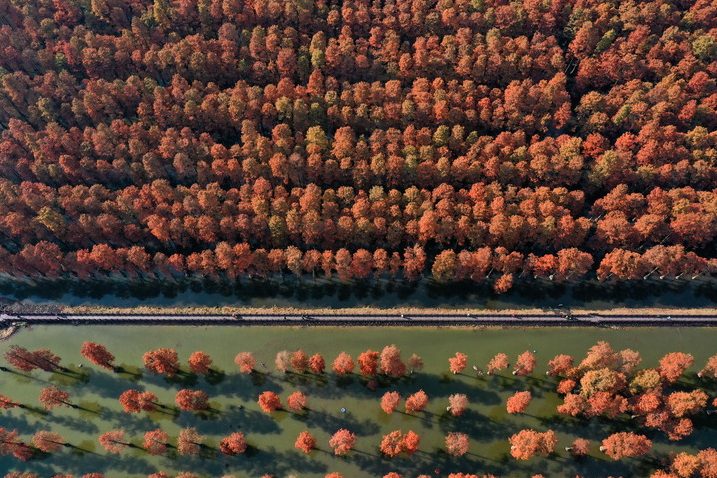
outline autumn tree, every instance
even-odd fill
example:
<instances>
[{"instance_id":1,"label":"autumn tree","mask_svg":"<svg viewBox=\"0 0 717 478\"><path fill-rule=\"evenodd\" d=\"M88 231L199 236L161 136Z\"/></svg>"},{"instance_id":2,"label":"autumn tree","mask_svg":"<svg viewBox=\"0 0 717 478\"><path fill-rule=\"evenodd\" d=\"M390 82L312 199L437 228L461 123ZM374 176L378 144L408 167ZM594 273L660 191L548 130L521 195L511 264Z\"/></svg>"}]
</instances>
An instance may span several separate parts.
<instances>
[{"instance_id":1,"label":"autumn tree","mask_svg":"<svg viewBox=\"0 0 717 478\"><path fill-rule=\"evenodd\" d=\"M589 440L582 438L578 438L573 441L570 447L565 449L570 452L573 456L583 456L589 454L591 447L591 443Z\"/></svg>"},{"instance_id":2,"label":"autumn tree","mask_svg":"<svg viewBox=\"0 0 717 478\"><path fill-rule=\"evenodd\" d=\"M291 361L292 355L289 351L284 350L278 352L275 359L275 365L276 369L282 372L286 373L289 369L291 365Z\"/></svg>"},{"instance_id":3,"label":"autumn tree","mask_svg":"<svg viewBox=\"0 0 717 478\"><path fill-rule=\"evenodd\" d=\"M467 434L455 432L451 432L446 435L445 440L446 452L451 455L457 457L464 455L468 451L469 445L469 438Z\"/></svg>"},{"instance_id":4,"label":"autumn tree","mask_svg":"<svg viewBox=\"0 0 717 478\"><path fill-rule=\"evenodd\" d=\"M564 354L560 354L553 359L549 361L548 366L548 370L545 375L552 376L566 376L569 371L573 368L574 361L573 357Z\"/></svg>"},{"instance_id":5,"label":"autumn tree","mask_svg":"<svg viewBox=\"0 0 717 478\"><path fill-rule=\"evenodd\" d=\"M151 455L163 455L167 450L167 446L168 434L158 427L157 429L145 432L143 446L147 453Z\"/></svg>"},{"instance_id":6,"label":"autumn tree","mask_svg":"<svg viewBox=\"0 0 717 478\"><path fill-rule=\"evenodd\" d=\"M325 367L325 360L321 354L318 353L310 357L309 362L309 366L312 372L313 373L319 375L324 373Z\"/></svg>"},{"instance_id":7,"label":"autumn tree","mask_svg":"<svg viewBox=\"0 0 717 478\"><path fill-rule=\"evenodd\" d=\"M532 395L530 391L524 391L522 392L517 392L507 400L507 411L512 414L525 412L532 399Z\"/></svg>"},{"instance_id":8,"label":"autumn tree","mask_svg":"<svg viewBox=\"0 0 717 478\"><path fill-rule=\"evenodd\" d=\"M393 413L397 408L400 402L401 398L400 393L393 391L395 392L386 392L382 397L381 402L381 406L382 410L388 414Z\"/></svg>"},{"instance_id":9,"label":"autumn tree","mask_svg":"<svg viewBox=\"0 0 717 478\"><path fill-rule=\"evenodd\" d=\"M525 429L513 435L509 439L511 455L517 459L526 460L536 455L546 456L553 452L558 439L552 430L542 433L529 429Z\"/></svg>"},{"instance_id":10,"label":"autumn tree","mask_svg":"<svg viewBox=\"0 0 717 478\"><path fill-rule=\"evenodd\" d=\"M600 449L614 460L617 460L623 457L635 457L644 455L650 450L652 443L646 436L636 434L632 432L619 432L611 435L603 440Z\"/></svg>"},{"instance_id":11,"label":"autumn tree","mask_svg":"<svg viewBox=\"0 0 717 478\"><path fill-rule=\"evenodd\" d=\"M298 350L292 354L291 359L291 365L296 372L297 373L302 374L306 372L309 368L309 358L302 350Z\"/></svg>"},{"instance_id":12,"label":"autumn tree","mask_svg":"<svg viewBox=\"0 0 717 478\"><path fill-rule=\"evenodd\" d=\"M406 400L405 404L405 408L407 413L415 413L422 410L427 406L428 402L428 396L423 390L419 390L419 391L409 396Z\"/></svg>"},{"instance_id":13,"label":"autumn tree","mask_svg":"<svg viewBox=\"0 0 717 478\"><path fill-rule=\"evenodd\" d=\"M302 392L298 391L291 394L287 399L287 406L293 411L298 412L306 407L306 396Z\"/></svg>"},{"instance_id":14,"label":"autumn tree","mask_svg":"<svg viewBox=\"0 0 717 478\"><path fill-rule=\"evenodd\" d=\"M340 429L335 433L329 441L329 446L333 448L335 455L343 455L348 453L354 447L356 442L356 438L355 434L345 429Z\"/></svg>"},{"instance_id":15,"label":"autumn tree","mask_svg":"<svg viewBox=\"0 0 717 478\"><path fill-rule=\"evenodd\" d=\"M694 361L694 357L692 355L679 352L666 354L660 361L660 365L658 371L660 375L666 383L674 383L682 374L686 369L693 365Z\"/></svg>"},{"instance_id":16,"label":"autumn tree","mask_svg":"<svg viewBox=\"0 0 717 478\"><path fill-rule=\"evenodd\" d=\"M115 429L107 432L101 435L98 439L99 443L109 452L115 454L121 454L124 450L130 446L130 443L126 441L124 430Z\"/></svg>"},{"instance_id":17,"label":"autumn tree","mask_svg":"<svg viewBox=\"0 0 717 478\"><path fill-rule=\"evenodd\" d=\"M343 376L350 373L355 369L355 365L350 355L342 351L333 362L333 369L335 373L339 376Z\"/></svg>"},{"instance_id":18,"label":"autumn tree","mask_svg":"<svg viewBox=\"0 0 717 478\"><path fill-rule=\"evenodd\" d=\"M308 431L304 431L299 434L295 443L295 447L303 452L308 454L311 450L315 448L317 441Z\"/></svg>"},{"instance_id":19,"label":"autumn tree","mask_svg":"<svg viewBox=\"0 0 717 478\"><path fill-rule=\"evenodd\" d=\"M402 447L403 451L409 455L413 455L418 449L420 442L420 436L411 430L410 430L403 436L402 443Z\"/></svg>"},{"instance_id":20,"label":"autumn tree","mask_svg":"<svg viewBox=\"0 0 717 478\"><path fill-rule=\"evenodd\" d=\"M464 413L468 406L468 397L464 394L453 394L449 396L449 407L446 409L454 416L460 416Z\"/></svg>"},{"instance_id":21,"label":"autumn tree","mask_svg":"<svg viewBox=\"0 0 717 478\"><path fill-rule=\"evenodd\" d=\"M152 392L141 392L137 390L127 390L120 395L119 400L122 405L125 412L130 413L138 413L141 411L153 412L157 410L158 397Z\"/></svg>"},{"instance_id":22,"label":"autumn tree","mask_svg":"<svg viewBox=\"0 0 717 478\"><path fill-rule=\"evenodd\" d=\"M423 370L424 364L422 358L418 355L414 353L413 353L409 359L408 360L408 365L411 370L411 374L415 369L415 371L419 371Z\"/></svg>"},{"instance_id":23,"label":"autumn tree","mask_svg":"<svg viewBox=\"0 0 717 478\"><path fill-rule=\"evenodd\" d=\"M178 355L174 349L161 348L153 351L146 352L143 357L145 368L150 371L159 374L165 374L169 377L174 376L179 371L180 367L178 360Z\"/></svg>"},{"instance_id":24,"label":"autumn tree","mask_svg":"<svg viewBox=\"0 0 717 478\"><path fill-rule=\"evenodd\" d=\"M509 366L509 360L507 355L503 353L499 353L488 363L488 367L487 374L492 375L498 371L507 369Z\"/></svg>"},{"instance_id":25,"label":"autumn tree","mask_svg":"<svg viewBox=\"0 0 717 478\"><path fill-rule=\"evenodd\" d=\"M220 450L223 454L232 456L238 454L244 453L247 449L248 445L247 444L243 433L239 432L235 432L224 438L220 442Z\"/></svg>"},{"instance_id":26,"label":"autumn tree","mask_svg":"<svg viewBox=\"0 0 717 478\"><path fill-rule=\"evenodd\" d=\"M394 344L384 347L380 355L380 366L382 372L390 377L396 378L405 375L407 370L405 363L401 359L401 352Z\"/></svg>"},{"instance_id":27,"label":"autumn tree","mask_svg":"<svg viewBox=\"0 0 717 478\"><path fill-rule=\"evenodd\" d=\"M35 433L32 440L33 445L40 450L47 453L52 453L58 451L64 446L66 442L62 436L57 433L44 430L42 430Z\"/></svg>"},{"instance_id":28,"label":"autumn tree","mask_svg":"<svg viewBox=\"0 0 717 478\"><path fill-rule=\"evenodd\" d=\"M236 355L234 360L235 364L239 366L241 372L247 374L251 374L254 369L255 364L255 360L253 356L250 352L241 352Z\"/></svg>"},{"instance_id":29,"label":"autumn tree","mask_svg":"<svg viewBox=\"0 0 717 478\"><path fill-rule=\"evenodd\" d=\"M378 367L379 351L368 350L365 352L360 354L357 359L358 364L361 375L368 376L373 376L377 374Z\"/></svg>"},{"instance_id":30,"label":"autumn tree","mask_svg":"<svg viewBox=\"0 0 717 478\"><path fill-rule=\"evenodd\" d=\"M209 355L201 351L196 351L190 355L189 361L188 361L191 372L198 374L208 375L211 371L210 367L213 362Z\"/></svg>"},{"instance_id":31,"label":"autumn tree","mask_svg":"<svg viewBox=\"0 0 717 478\"><path fill-rule=\"evenodd\" d=\"M266 391L259 395L258 403L260 407L264 412L269 413L281 409L282 407L279 396L275 393L270 391Z\"/></svg>"},{"instance_id":32,"label":"autumn tree","mask_svg":"<svg viewBox=\"0 0 717 478\"><path fill-rule=\"evenodd\" d=\"M527 351L517 357L516 363L514 368L513 375L526 376L532 373L536 366L537 362L534 354L529 351Z\"/></svg>"},{"instance_id":33,"label":"autumn tree","mask_svg":"<svg viewBox=\"0 0 717 478\"><path fill-rule=\"evenodd\" d=\"M707 377L713 379L717 379L717 354L709 357L705 366L697 375L701 378Z\"/></svg>"},{"instance_id":34,"label":"autumn tree","mask_svg":"<svg viewBox=\"0 0 717 478\"><path fill-rule=\"evenodd\" d=\"M403 435L401 430L397 430L384 435L379 448L382 453L390 457L394 457L400 453L403 449Z\"/></svg>"},{"instance_id":35,"label":"autumn tree","mask_svg":"<svg viewBox=\"0 0 717 478\"><path fill-rule=\"evenodd\" d=\"M455 357L449 358L450 371L454 374L460 373L464 370L467 365L467 360L468 356L460 352L456 352Z\"/></svg>"},{"instance_id":36,"label":"autumn tree","mask_svg":"<svg viewBox=\"0 0 717 478\"><path fill-rule=\"evenodd\" d=\"M41 390L39 400L46 410L51 410L56 407L62 406L69 407L74 407L69 401L69 395L68 393L57 388L56 386L52 385Z\"/></svg>"},{"instance_id":37,"label":"autumn tree","mask_svg":"<svg viewBox=\"0 0 717 478\"><path fill-rule=\"evenodd\" d=\"M177 449L180 455L198 455L201 451L203 436L200 435L194 427L190 427L180 430L177 441Z\"/></svg>"},{"instance_id":38,"label":"autumn tree","mask_svg":"<svg viewBox=\"0 0 717 478\"><path fill-rule=\"evenodd\" d=\"M175 401L182 410L189 411L207 410L209 407L209 397L207 393L200 390L193 390L183 389L176 394Z\"/></svg>"},{"instance_id":39,"label":"autumn tree","mask_svg":"<svg viewBox=\"0 0 717 478\"><path fill-rule=\"evenodd\" d=\"M115 357L112 353L110 353L104 345L98 344L93 342L85 341L80 350L81 355L88 359L91 362L99 366L109 370L114 370L115 368L113 364Z\"/></svg>"}]
</instances>

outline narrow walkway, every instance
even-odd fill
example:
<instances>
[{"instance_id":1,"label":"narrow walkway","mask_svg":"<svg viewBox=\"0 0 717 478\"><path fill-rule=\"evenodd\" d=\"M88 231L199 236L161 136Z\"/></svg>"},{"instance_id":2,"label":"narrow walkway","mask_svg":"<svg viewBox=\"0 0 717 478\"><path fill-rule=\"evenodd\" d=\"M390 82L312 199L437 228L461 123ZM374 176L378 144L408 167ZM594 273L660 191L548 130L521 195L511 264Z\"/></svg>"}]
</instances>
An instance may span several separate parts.
<instances>
[{"instance_id":1,"label":"narrow walkway","mask_svg":"<svg viewBox=\"0 0 717 478\"><path fill-rule=\"evenodd\" d=\"M247 326L278 326L283 325L298 326L479 326L594 326L599 327L624 326L717 326L717 315L674 315L670 316L656 315L579 314L556 312L521 314L482 313L473 315L443 314L432 315L426 314L405 315L391 314L374 315L350 314L342 315L320 314L307 315L293 314L284 315L264 314L231 315L173 314L34 314L0 315L0 326L6 327L20 323L43 325L224 325Z\"/></svg>"}]
</instances>

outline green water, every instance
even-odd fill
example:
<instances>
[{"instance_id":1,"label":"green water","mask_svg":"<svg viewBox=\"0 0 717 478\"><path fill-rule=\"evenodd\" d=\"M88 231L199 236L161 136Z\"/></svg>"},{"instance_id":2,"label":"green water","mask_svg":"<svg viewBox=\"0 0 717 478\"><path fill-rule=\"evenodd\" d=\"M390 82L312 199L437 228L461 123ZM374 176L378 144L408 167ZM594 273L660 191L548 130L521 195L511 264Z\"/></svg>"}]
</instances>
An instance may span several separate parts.
<instances>
[{"instance_id":1,"label":"green water","mask_svg":"<svg viewBox=\"0 0 717 478\"><path fill-rule=\"evenodd\" d=\"M697 361L685 378L687 386L708 356L717 352L717 329L681 328L659 329L571 329L520 328L498 329L184 327L39 327L22 331L0 345L0 353L13 343L29 348L49 348L62 357L64 365L77 373L62 374L37 371L30 374L0 373L0 393L35 407L38 411L17 409L0 411L0 426L19 429L21 438L28 441L37 430L53 429L75 446L25 463L11 457L0 457L0 472L31 471L47 477L60 472L78 475L97 471L113 478L140 477L162 470L171 473L186 471L217 478L225 474L257 478L261 475L319 477L336 470L348 478L381 477L392 470L411 478L423 473L439 477L458 471L523 478L539 473L549 476L646 476L668 452L690 451L717 445L717 422L710 417L696 419L697 432L681 442L669 442L661 432L642 430L656 441L648 457L614 462L598 451L598 440L629 425L627 419L580 421L556 416L555 382L544 375L547 361L560 352L581 358L590 344L607 339L615 349L631 348L642 353L642 367L654 367L661 356L670 351L693 352ZM143 371L141 358L145 350L175 346L183 363L196 349L209 353L225 376L219 383L210 384L202 377L186 387L205 390L211 396L213 412L202 417L191 412L124 414L116 398L127 388L156 392L162 404L173 405L176 392L184 385ZM321 378L280 373L272 369L275 353L283 349L322 353L329 364L342 349L354 357L369 348L376 350L395 342L406 359L414 352L424 357L425 370L395 384L384 384L375 392L368 391L357 376L338 382L332 372ZM144 432L162 426L174 444L180 428L194 425L205 438L204 456L151 456L136 447L116 456L108 453L96 442L100 433L121 427L140 446ZM554 456L519 462L508 456L508 436L527 427L542 431L553 428L560 438ZM526 350L536 350L540 365L533 377L515 378L508 373L488 378L474 377L470 365L484 366L495 353L506 352L513 358ZM380 396L387 390L398 390L403 396L423 388L431 398L427 411L411 417L401 413L386 415L379 407ZM269 415L261 412L255 400L264 389L278 392L283 400L293 391L302 390L308 397L309 412L304 416L281 411ZM377 450L382 436L396 429L413 430L422 436L420 451L412 457L383 458ZM116 355L118 363L131 373L115 374L90 364L80 356L79 349L84 339L103 343ZM70 399L82 409L62 408L43 414L37 399L40 389L52 383L69 392ZM234 431L244 431L251 446L249 454L228 458L217 451L219 439ZM329 450L328 439L339 428L347 428L358 435L356 450L346 457L335 457ZM470 453L458 459L441 453L444 435L451 430L470 434ZM535 398L524 415L508 415L504 408L507 397L519 390L531 390ZM252 377L238 373L232 361L238 351L254 352L260 373ZM583 461L577 461L562 449L579 436L594 440L593 453ZM446 413L449 394L466 392L471 403L468 413L456 418ZM297 434L308 429L318 440L318 450L306 455L293 447ZM464 375L449 375L447 358L457 351L469 354L469 367ZM713 398L717 393L714 383L700 383Z\"/></svg>"}]
</instances>

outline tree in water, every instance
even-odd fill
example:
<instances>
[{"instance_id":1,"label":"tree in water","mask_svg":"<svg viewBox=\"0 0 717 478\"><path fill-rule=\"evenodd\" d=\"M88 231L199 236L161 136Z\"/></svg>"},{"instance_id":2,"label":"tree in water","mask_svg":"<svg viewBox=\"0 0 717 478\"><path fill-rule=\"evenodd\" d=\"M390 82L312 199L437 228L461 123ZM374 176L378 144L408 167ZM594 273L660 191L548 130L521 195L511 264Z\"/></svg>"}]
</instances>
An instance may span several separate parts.
<instances>
[{"instance_id":1,"label":"tree in water","mask_svg":"<svg viewBox=\"0 0 717 478\"><path fill-rule=\"evenodd\" d=\"M458 457L463 455L468 452L469 446L469 439L467 434L455 432L450 432L445 436L446 452L454 457Z\"/></svg>"},{"instance_id":2,"label":"tree in water","mask_svg":"<svg viewBox=\"0 0 717 478\"><path fill-rule=\"evenodd\" d=\"M342 455L347 454L350 450L354 448L356 442L356 438L355 434L345 429L340 429L335 433L329 441L329 446L331 446L334 450L335 455Z\"/></svg>"},{"instance_id":3,"label":"tree in water","mask_svg":"<svg viewBox=\"0 0 717 478\"><path fill-rule=\"evenodd\" d=\"M303 452L308 454L311 450L315 448L317 441L308 431L304 431L299 434L295 443L295 447Z\"/></svg>"},{"instance_id":4,"label":"tree in water","mask_svg":"<svg viewBox=\"0 0 717 478\"><path fill-rule=\"evenodd\" d=\"M535 356L530 351L526 351L517 358L513 373L513 375L526 376L533 372L536 366L537 362Z\"/></svg>"},{"instance_id":5,"label":"tree in water","mask_svg":"<svg viewBox=\"0 0 717 478\"><path fill-rule=\"evenodd\" d=\"M525 391L521 392L517 392L507 400L507 411L512 414L524 412L530 403L532 399L532 395L530 391Z\"/></svg>"},{"instance_id":6,"label":"tree in water","mask_svg":"<svg viewBox=\"0 0 717 478\"><path fill-rule=\"evenodd\" d=\"M306 396L302 392L298 391L291 394L287 399L287 406L293 411L298 412L302 410L306 407Z\"/></svg>"},{"instance_id":7,"label":"tree in water","mask_svg":"<svg viewBox=\"0 0 717 478\"><path fill-rule=\"evenodd\" d=\"M52 453L62 448L66 442L62 436L57 433L44 430L36 432L33 437L32 442L35 447L40 450L47 453Z\"/></svg>"},{"instance_id":8,"label":"tree in water","mask_svg":"<svg viewBox=\"0 0 717 478\"><path fill-rule=\"evenodd\" d=\"M399 392L393 391L395 392L386 392L382 397L381 402L381 406L382 410L388 414L393 413L397 408L400 402L401 398Z\"/></svg>"},{"instance_id":9,"label":"tree in water","mask_svg":"<svg viewBox=\"0 0 717 478\"><path fill-rule=\"evenodd\" d=\"M209 407L209 395L200 390L192 390L182 389L176 395L175 400L177 404L182 410L189 411L194 411L207 410Z\"/></svg>"},{"instance_id":10,"label":"tree in water","mask_svg":"<svg viewBox=\"0 0 717 478\"><path fill-rule=\"evenodd\" d=\"M449 396L449 406L446 410L450 411L453 416L460 416L464 413L468 406L468 400L467 395L463 394L453 394Z\"/></svg>"},{"instance_id":11,"label":"tree in water","mask_svg":"<svg viewBox=\"0 0 717 478\"><path fill-rule=\"evenodd\" d=\"M129 442L126 441L124 430L117 429L106 432L98 438L99 443L109 452L115 454L121 454L125 449L129 447Z\"/></svg>"},{"instance_id":12,"label":"tree in water","mask_svg":"<svg viewBox=\"0 0 717 478\"><path fill-rule=\"evenodd\" d=\"M536 455L546 456L553 452L558 439L552 430L542 433L527 428L527 430L522 430L516 434L512 435L509 439L511 455L515 458L521 460L526 460Z\"/></svg>"},{"instance_id":13,"label":"tree in water","mask_svg":"<svg viewBox=\"0 0 717 478\"><path fill-rule=\"evenodd\" d=\"M405 364L401 359L401 352L395 345L385 346L380 355L380 363L381 371L388 376L394 378L400 377L406 374L407 368Z\"/></svg>"},{"instance_id":14,"label":"tree in water","mask_svg":"<svg viewBox=\"0 0 717 478\"><path fill-rule=\"evenodd\" d=\"M201 351L197 351L192 353L188 361L190 369L192 373L206 375L210 373L211 371L210 367L213 362L209 355Z\"/></svg>"},{"instance_id":15,"label":"tree in water","mask_svg":"<svg viewBox=\"0 0 717 478\"><path fill-rule=\"evenodd\" d=\"M56 407L60 406L73 407L73 406L69 401L69 395L68 393L57 388L56 386L52 385L41 390L39 400L46 410L51 410Z\"/></svg>"},{"instance_id":16,"label":"tree in water","mask_svg":"<svg viewBox=\"0 0 717 478\"><path fill-rule=\"evenodd\" d=\"M153 412L157 410L157 404L158 398L154 393L145 391L144 393L137 390L127 390L120 395L119 400L122 405L125 412L130 413L138 413L141 411Z\"/></svg>"},{"instance_id":17,"label":"tree in water","mask_svg":"<svg viewBox=\"0 0 717 478\"><path fill-rule=\"evenodd\" d=\"M282 405L279 397L276 393L269 391L265 391L259 396L258 403L260 407L264 412L269 413L281 409Z\"/></svg>"},{"instance_id":18,"label":"tree in water","mask_svg":"<svg viewBox=\"0 0 717 478\"><path fill-rule=\"evenodd\" d=\"M163 348L146 352L143 357L145 368L150 371L159 374L165 374L169 377L173 377L180 369L177 352L173 349Z\"/></svg>"},{"instance_id":19,"label":"tree in water","mask_svg":"<svg viewBox=\"0 0 717 478\"><path fill-rule=\"evenodd\" d=\"M355 365L350 355L342 351L337 357L333 363L333 369L335 373L339 376L343 376L350 373L355 369Z\"/></svg>"},{"instance_id":20,"label":"tree in water","mask_svg":"<svg viewBox=\"0 0 717 478\"><path fill-rule=\"evenodd\" d=\"M498 353L488 364L488 369L487 371L488 375L492 375L498 371L507 369L509 366L509 360L507 355L503 353Z\"/></svg>"},{"instance_id":21,"label":"tree in water","mask_svg":"<svg viewBox=\"0 0 717 478\"><path fill-rule=\"evenodd\" d=\"M428 396L423 390L419 390L419 391L415 393L407 398L405 404L405 408L407 413L415 413L422 410L427 406L428 402Z\"/></svg>"},{"instance_id":22,"label":"tree in water","mask_svg":"<svg viewBox=\"0 0 717 478\"><path fill-rule=\"evenodd\" d=\"M246 442L244 434L239 432L235 432L224 438L220 442L220 450L223 454L232 456L238 454L244 453L247 449L248 446Z\"/></svg>"},{"instance_id":23,"label":"tree in water","mask_svg":"<svg viewBox=\"0 0 717 478\"><path fill-rule=\"evenodd\" d=\"M652 443L646 436L636 434L632 432L623 432L613 434L603 440L600 450L604 452L614 460L617 460L623 457L635 457L644 455L651 449Z\"/></svg>"},{"instance_id":24,"label":"tree in water","mask_svg":"<svg viewBox=\"0 0 717 478\"><path fill-rule=\"evenodd\" d=\"M460 352L456 352L455 357L449 358L450 371L454 374L460 373L464 370L467 365L467 360L468 356Z\"/></svg>"},{"instance_id":25,"label":"tree in water","mask_svg":"<svg viewBox=\"0 0 717 478\"><path fill-rule=\"evenodd\" d=\"M157 429L145 432L143 446L147 453L151 455L163 455L167 450L167 446L168 434L158 427Z\"/></svg>"},{"instance_id":26,"label":"tree in water","mask_svg":"<svg viewBox=\"0 0 717 478\"><path fill-rule=\"evenodd\" d=\"M99 366L109 370L114 370L115 368L113 364L115 357L112 353L110 353L104 345L98 344L93 342L85 341L80 350L81 355L88 359L91 362Z\"/></svg>"},{"instance_id":27,"label":"tree in water","mask_svg":"<svg viewBox=\"0 0 717 478\"><path fill-rule=\"evenodd\" d=\"M241 352L236 355L234 360L235 364L239 366L241 372L247 374L251 374L254 369L255 365L255 360L253 356L250 352Z\"/></svg>"},{"instance_id":28,"label":"tree in water","mask_svg":"<svg viewBox=\"0 0 717 478\"><path fill-rule=\"evenodd\" d=\"M201 443L203 438L194 427L190 427L181 430L178 437L177 444L177 448L180 455L198 455L201 451Z\"/></svg>"}]
</instances>

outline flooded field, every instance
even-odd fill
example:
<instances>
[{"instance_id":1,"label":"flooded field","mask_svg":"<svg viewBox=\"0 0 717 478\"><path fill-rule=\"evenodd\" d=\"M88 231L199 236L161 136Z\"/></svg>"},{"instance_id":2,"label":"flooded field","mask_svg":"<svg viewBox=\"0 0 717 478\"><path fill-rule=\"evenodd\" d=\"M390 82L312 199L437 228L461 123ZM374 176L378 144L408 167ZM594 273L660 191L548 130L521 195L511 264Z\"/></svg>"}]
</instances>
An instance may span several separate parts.
<instances>
[{"instance_id":1,"label":"flooded field","mask_svg":"<svg viewBox=\"0 0 717 478\"><path fill-rule=\"evenodd\" d=\"M685 440L671 443L661 431L642 430L656 442L652 452L644 458L613 461L597 450L599 440L616 431L631 429L629 418L584 421L558 416L555 409L560 400L554 391L556 380L545 376L547 361L560 352L581 359L590 345L605 339L616 349L632 348L643 354L641 368L656 366L662 354L677 351L694 353L696 361L681 385L692 385L707 357L717 352L717 329L683 328L656 329L568 329L552 328L464 329L220 327L173 327L51 326L22 330L0 346L0 353L13 344L33 349L48 348L61 357L68 373L0 373L0 392L33 408L1 411L0 426L18 429L21 438L28 442L36 431L46 429L59 433L74 446L24 463L12 457L0 457L0 472L31 471L47 477L60 472L77 476L96 471L113 478L142 477L161 470L171 473L190 471L204 477L218 477L229 474L244 478L258 478L265 474L317 478L336 470L348 478L380 477L393 470L408 478L423 474L443 477L454 471L526 478L539 473L549 476L647 476L669 452L693 451L717 444L717 420L704 414L695 420L696 432ZM355 358L368 349L378 350L394 342L402 351L404 360L415 352L424 359L425 369L395 383L383 383L372 393L357 374L340 380L331 372L323 376L284 374L273 369L277 351L303 349L307 354L322 353L328 368L339 352L345 351ZM174 444L180 429L194 425L207 445L201 456L179 456L172 451L164 456L152 456L139 448L130 448L120 455L110 455L97 442L98 435L113 429L123 429L136 445L141 445L143 432L163 427ZM137 414L125 414L116 398L128 388L155 392L162 404L173 406L175 393L183 388L202 389L210 395L212 411L202 415L170 410ZM143 370L142 353L161 347L176 347L186 372L186 360L193 351L202 350L210 355L219 374L211 380L184 374L170 380ZM508 437L522 428L556 431L559 441L555 455L519 462L508 455ZM512 360L526 350L536 351L539 366L531 377L513 377L507 370L494 377L477 377L471 365L483 366L498 352L508 353ZM399 412L388 416L378 407L383 392L396 389L404 397L423 388L430 400L427 410L413 417ZM416 432L422 437L419 452L411 457L383 458L378 449L382 436L397 429ZM309 411L302 416L285 411L263 414L255 400L265 390L277 392L283 400L297 389L307 394ZM92 365L78 353L84 340L102 343L114 354L126 373L116 374ZM39 390L53 383L67 392L80 409L60 408L44 413L38 401ZM353 431L358 437L356 449L346 457L335 457L328 445L329 436L342 427ZM218 441L236 430L244 432L251 448L245 455L230 457L219 454ZM471 442L468 454L456 459L442 452L444 435L452 430L469 434ZM529 389L535 397L525 414L509 415L504 406L510 394ZM594 441L592 454L579 462L562 449L579 436ZM252 376L240 374L232 359L240 351L251 351L257 359L258 372ZM466 393L470 400L469 410L463 417L452 417L446 410L449 394ZM293 447L297 435L307 429L318 439L318 449L307 456ZM449 374L447 359L457 351L469 354L468 367L462 375ZM717 392L714 382L699 382L713 399Z\"/></svg>"}]
</instances>

